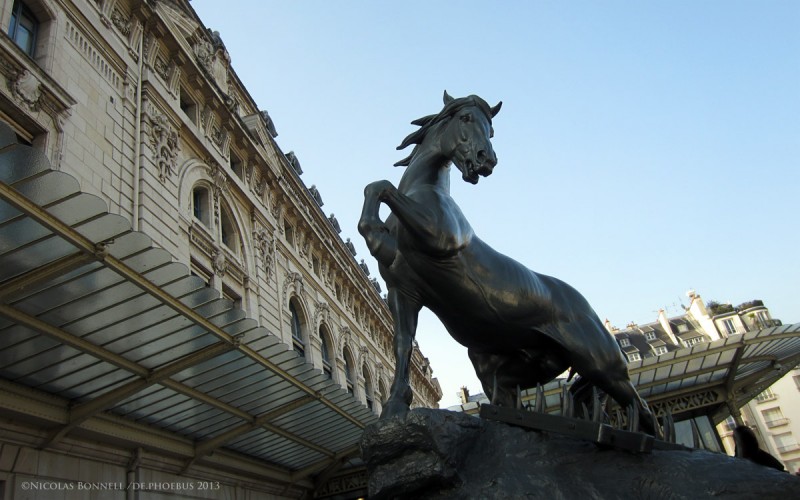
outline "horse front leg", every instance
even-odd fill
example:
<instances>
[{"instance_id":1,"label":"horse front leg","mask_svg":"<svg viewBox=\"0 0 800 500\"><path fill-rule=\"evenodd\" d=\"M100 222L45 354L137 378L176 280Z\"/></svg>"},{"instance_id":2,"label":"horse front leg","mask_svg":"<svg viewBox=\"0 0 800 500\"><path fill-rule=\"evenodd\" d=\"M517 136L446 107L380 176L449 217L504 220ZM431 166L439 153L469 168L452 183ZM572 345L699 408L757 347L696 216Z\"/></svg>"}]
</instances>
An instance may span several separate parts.
<instances>
[{"instance_id":1,"label":"horse front leg","mask_svg":"<svg viewBox=\"0 0 800 500\"><path fill-rule=\"evenodd\" d=\"M391 183L385 180L371 183L365 187L364 194L365 198L360 219L358 225L358 230L364 239L371 254L384 266L389 267L393 262L397 252L397 243L395 238L391 235L387 226L380 218L379 211L383 192L388 189L395 189Z\"/></svg>"},{"instance_id":2,"label":"horse front leg","mask_svg":"<svg viewBox=\"0 0 800 500\"><path fill-rule=\"evenodd\" d=\"M395 288L390 288L388 292L388 302L394 321L394 337L395 371L389 397L383 407L381 418L387 418L404 415L408 412L413 396L409 381L410 375L411 357L413 349L413 342L416 332L418 317L421 306L409 297L401 294Z\"/></svg>"},{"instance_id":3,"label":"horse front leg","mask_svg":"<svg viewBox=\"0 0 800 500\"><path fill-rule=\"evenodd\" d=\"M365 189L365 202L361 220L359 224L359 231L366 230L378 223L383 224L378 217L378 212L381 203L386 204L402 225L404 229L414 236L418 245L427 251L439 253L453 249L446 246L453 242L461 242L458 224L452 224L456 219L446 216L451 214L447 214L443 217L437 211L437 207L428 206L404 194L388 181L383 180L369 184Z\"/></svg>"}]
</instances>

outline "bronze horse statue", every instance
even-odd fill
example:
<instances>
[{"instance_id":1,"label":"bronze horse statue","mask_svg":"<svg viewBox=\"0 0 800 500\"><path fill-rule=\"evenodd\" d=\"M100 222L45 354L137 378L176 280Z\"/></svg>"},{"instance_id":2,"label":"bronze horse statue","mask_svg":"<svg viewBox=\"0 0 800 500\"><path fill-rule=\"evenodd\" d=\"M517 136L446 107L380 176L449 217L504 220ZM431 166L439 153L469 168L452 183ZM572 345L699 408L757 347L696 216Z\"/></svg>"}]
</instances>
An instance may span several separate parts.
<instances>
[{"instance_id":1,"label":"bronze horse statue","mask_svg":"<svg viewBox=\"0 0 800 500\"><path fill-rule=\"evenodd\" d=\"M636 407L643 427L654 434L657 428L653 415L630 382L625 360L617 344L581 293L560 280L530 270L487 245L476 234L450 194L450 164L455 164L465 181L474 184L491 173L498 162L490 140L493 135L492 118L499 112L502 102L492 107L476 95L454 99L445 92L442 111L411 122L421 127L404 139L398 150L414 144L412 154L395 165L407 167L397 187L385 179L366 185L364 206L358 226L388 288L388 302L394 321L395 374L388 399L382 410L382 418L405 414L410 407L409 365L419 312L424 305L435 313L455 340L468 348L469 357L486 394L494 405L514 406L518 387L529 388L553 379L569 368L580 375L571 388L577 401L587 401L587 390L597 386L624 407ZM384 223L379 216L381 202L392 210Z\"/></svg>"}]
</instances>

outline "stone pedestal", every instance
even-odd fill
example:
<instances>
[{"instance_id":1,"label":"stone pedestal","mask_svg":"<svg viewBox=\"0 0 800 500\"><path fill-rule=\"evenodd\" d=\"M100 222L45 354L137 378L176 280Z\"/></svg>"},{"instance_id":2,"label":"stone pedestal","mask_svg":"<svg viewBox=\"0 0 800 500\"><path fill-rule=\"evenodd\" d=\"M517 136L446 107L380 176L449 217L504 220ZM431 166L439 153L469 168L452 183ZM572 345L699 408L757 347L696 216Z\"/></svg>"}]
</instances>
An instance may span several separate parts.
<instances>
[{"instance_id":1,"label":"stone pedestal","mask_svg":"<svg viewBox=\"0 0 800 500\"><path fill-rule=\"evenodd\" d=\"M654 451L650 454L638 454L612 449L602 449L592 443L552 434L528 430L459 413L442 410L416 409L402 417L380 421L366 428L361 444L363 457L369 470L369 498L503 498L626 499L633 498L678 499L717 498L729 499L800 498L800 477L780 472L744 460L704 451Z\"/></svg>"}]
</instances>

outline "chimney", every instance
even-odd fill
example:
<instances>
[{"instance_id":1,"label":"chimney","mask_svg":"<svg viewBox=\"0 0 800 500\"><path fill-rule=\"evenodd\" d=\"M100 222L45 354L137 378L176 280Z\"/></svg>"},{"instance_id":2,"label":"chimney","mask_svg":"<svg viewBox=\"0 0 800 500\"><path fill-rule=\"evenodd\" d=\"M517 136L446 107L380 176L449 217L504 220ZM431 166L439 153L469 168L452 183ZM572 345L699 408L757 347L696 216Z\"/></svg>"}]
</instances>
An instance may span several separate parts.
<instances>
[{"instance_id":1,"label":"chimney","mask_svg":"<svg viewBox=\"0 0 800 500\"><path fill-rule=\"evenodd\" d=\"M695 293L692 289L686 294L690 297L691 301L689 306L687 315L694 319L701 329L712 341L719 340L721 336L716 326L707 311L704 303L700 295Z\"/></svg>"},{"instance_id":2,"label":"chimney","mask_svg":"<svg viewBox=\"0 0 800 500\"><path fill-rule=\"evenodd\" d=\"M670 323L667 317L664 309L663 308L659 310L658 321L661 326L669 337L673 344L677 346L681 346L673 331Z\"/></svg>"},{"instance_id":3,"label":"chimney","mask_svg":"<svg viewBox=\"0 0 800 500\"><path fill-rule=\"evenodd\" d=\"M462 404L467 404L469 401L469 392L466 386L462 386L458 394L460 398Z\"/></svg>"}]
</instances>

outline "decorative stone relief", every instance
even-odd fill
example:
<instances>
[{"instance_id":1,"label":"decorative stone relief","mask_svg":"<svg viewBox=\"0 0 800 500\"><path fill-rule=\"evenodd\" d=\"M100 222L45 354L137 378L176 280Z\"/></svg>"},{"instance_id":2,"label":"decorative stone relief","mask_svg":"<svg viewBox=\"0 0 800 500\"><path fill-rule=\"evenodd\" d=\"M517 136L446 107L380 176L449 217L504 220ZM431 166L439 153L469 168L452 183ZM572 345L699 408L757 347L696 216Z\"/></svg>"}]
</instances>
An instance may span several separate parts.
<instances>
[{"instance_id":1,"label":"decorative stone relief","mask_svg":"<svg viewBox=\"0 0 800 500\"><path fill-rule=\"evenodd\" d=\"M164 60L161 56L156 56L153 66L154 70L165 83L169 83L169 66L168 62Z\"/></svg>"},{"instance_id":2,"label":"decorative stone relief","mask_svg":"<svg viewBox=\"0 0 800 500\"><path fill-rule=\"evenodd\" d=\"M126 16L123 12L115 8L111 16L111 21L115 27L119 30L119 32L125 36L128 36L130 33L132 24L130 18Z\"/></svg>"},{"instance_id":3,"label":"decorative stone relief","mask_svg":"<svg viewBox=\"0 0 800 500\"><path fill-rule=\"evenodd\" d=\"M150 142L154 156L154 162L157 164L159 179L163 182L175 172L179 148L178 133L172 126L166 116L158 112L151 105L150 116Z\"/></svg>"},{"instance_id":4,"label":"decorative stone relief","mask_svg":"<svg viewBox=\"0 0 800 500\"><path fill-rule=\"evenodd\" d=\"M323 322L330 323L330 312L331 314L329 303L322 301L315 304L315 310L313 324L319 326Z\"/></svg>"},{"instance_id":5,"label":"decorative stone relief","mask_svg":"<svg viewBox=\"0 0 800 500\"><path fill-rule=\"evenodd\" d=\"M266 229L261 228L254 232L254 239L260 260L264 269L267 282L270 280L272 275L276 249L275 237L270 237Z\"/></svg>"},{"instance_id":6,"label":"decorative stone relief","mask_svg":"<svg viewBox=\"0 0 800 500\"><path fill-rule=\"evenodd\" d=\"M210 106L204 103L200 116L201 128L205 129L209 125L212 120L213 116L213 112Z\"/></svg>"},{"instance_id":7,"label":"decorative stone relief","mask_svg":"<svg viewBox=\"0 0 800 500\"><path fill-rule=\"evenodd\" d=\"M252 187L253 185L253 181L254 177L260 176L260 173L256 172L257 168L256 166L256 162L252 160L246 162L244 170L244 179L246 184Z\"/></svg>"},{"instance_id":8,"label":"decorative stone relief","mask_svg":"<svg viewBox=\"0 0 800 500\"><path fill-rule=\"evenodd\" d=\"M282 210L281 204L279 202L276 196L269 196L269 205L270 211L273 217L279 221Z\"/></svg>"},{"instance_id":9,"label":"decorative stone relief","mask_svg":"<svg viewBox=\"0 0 800 500\"><path fill-rule=\"evenodd\" d=\"M225 274L228 268L228 262L224 252L219 248L215 248L214 253L212 257L212 266L215 273L220 277L224 277Z\"/></svg>"},{"instance_id":10,"label":"decorative stone relief","mask_svg":"<svg viewBox=\"0 0 800 500\"><path fill-rule=\"evenodd\" d=\"M266 180L263 176L259 174L257 179L254 183L253 188L255 193L260 197L264 195L266 188Z\"/></svg>"},{"instance_id":11,"label":"decorative stone relief","mask_svg":"<svg viewBox=\"0 0 800 500\"><path fill-rule=\"evenodd\" d=\"M228 68L231 60L218 32L208 30L198 36L193 46L193 50L197 61L215 82L224 94L228 94Z\"/></svg>"},{"instance_id":12,"label":"decorative stone relief","mask_svg":"<svg viewBox=\"0 0 800 500\"><path fill-rule=\"evenodd\" d=\"M226 95L224 98L225 105L232 113L238 115L239 111L239 100L232 95Z\"/></svg>"},{"instance_id":13,"label":"decorative stone relief","mask_svg":"<svg viewBox=\"0 0 800 500\"><path fill-rule=\"evenodd\" d=\"M8 81L9 88L12 94L17 101L26 106L32 111L37 111L39 107L41 95L41 83L36 76L26 69L12 71Z\"/></svg>"},{"instance_id":14,"label":"decorative stone relief","mask_svg":"<svg viewBox=\"0 0 800 500\"><path fill-rule=\"evenodd\" d=\"M363 366L363 364L367 361L368 357L368 353L369 351L367 347L363 345L359 347L358 352L358 357L356 361L357 366Z\"/></svg>"},{"instance_id":15,"label":"decorative stone relief","mask_svg":"<svg viewBox=\"0 0 800 500\"><path fill-rule=\"evenodd\" d=\"M208 174L212 181L214 198L218 201L220 194L228 189L227 176L224 170L216 161L209 157L206 161L206 169Z\"/></svg>"},{"instance_id":16,"label":"decorative stone relief","mask_svg":"<svg viewBox=\"0 0 800 500\"><path fill-rule=\"evenodd\" d=\"M351 345L352 332L349 326L344 325L339 328L338 337L338 345L343 348L346 345Z\"/></svg>"},{"instance_id":17,"label":"decorative stone relief","mask_svg":"<svg viewBox=\"0 0 800 500\"><path fill-rule=\"evenodd\" d=\"M289 303L289 296L288 292L291 286L297 295L301 295L304 290L302 275L296 272L289 272L286 277L283 286L283 294L285 306L288 307Z\"/></svg>"}]
</instances>

